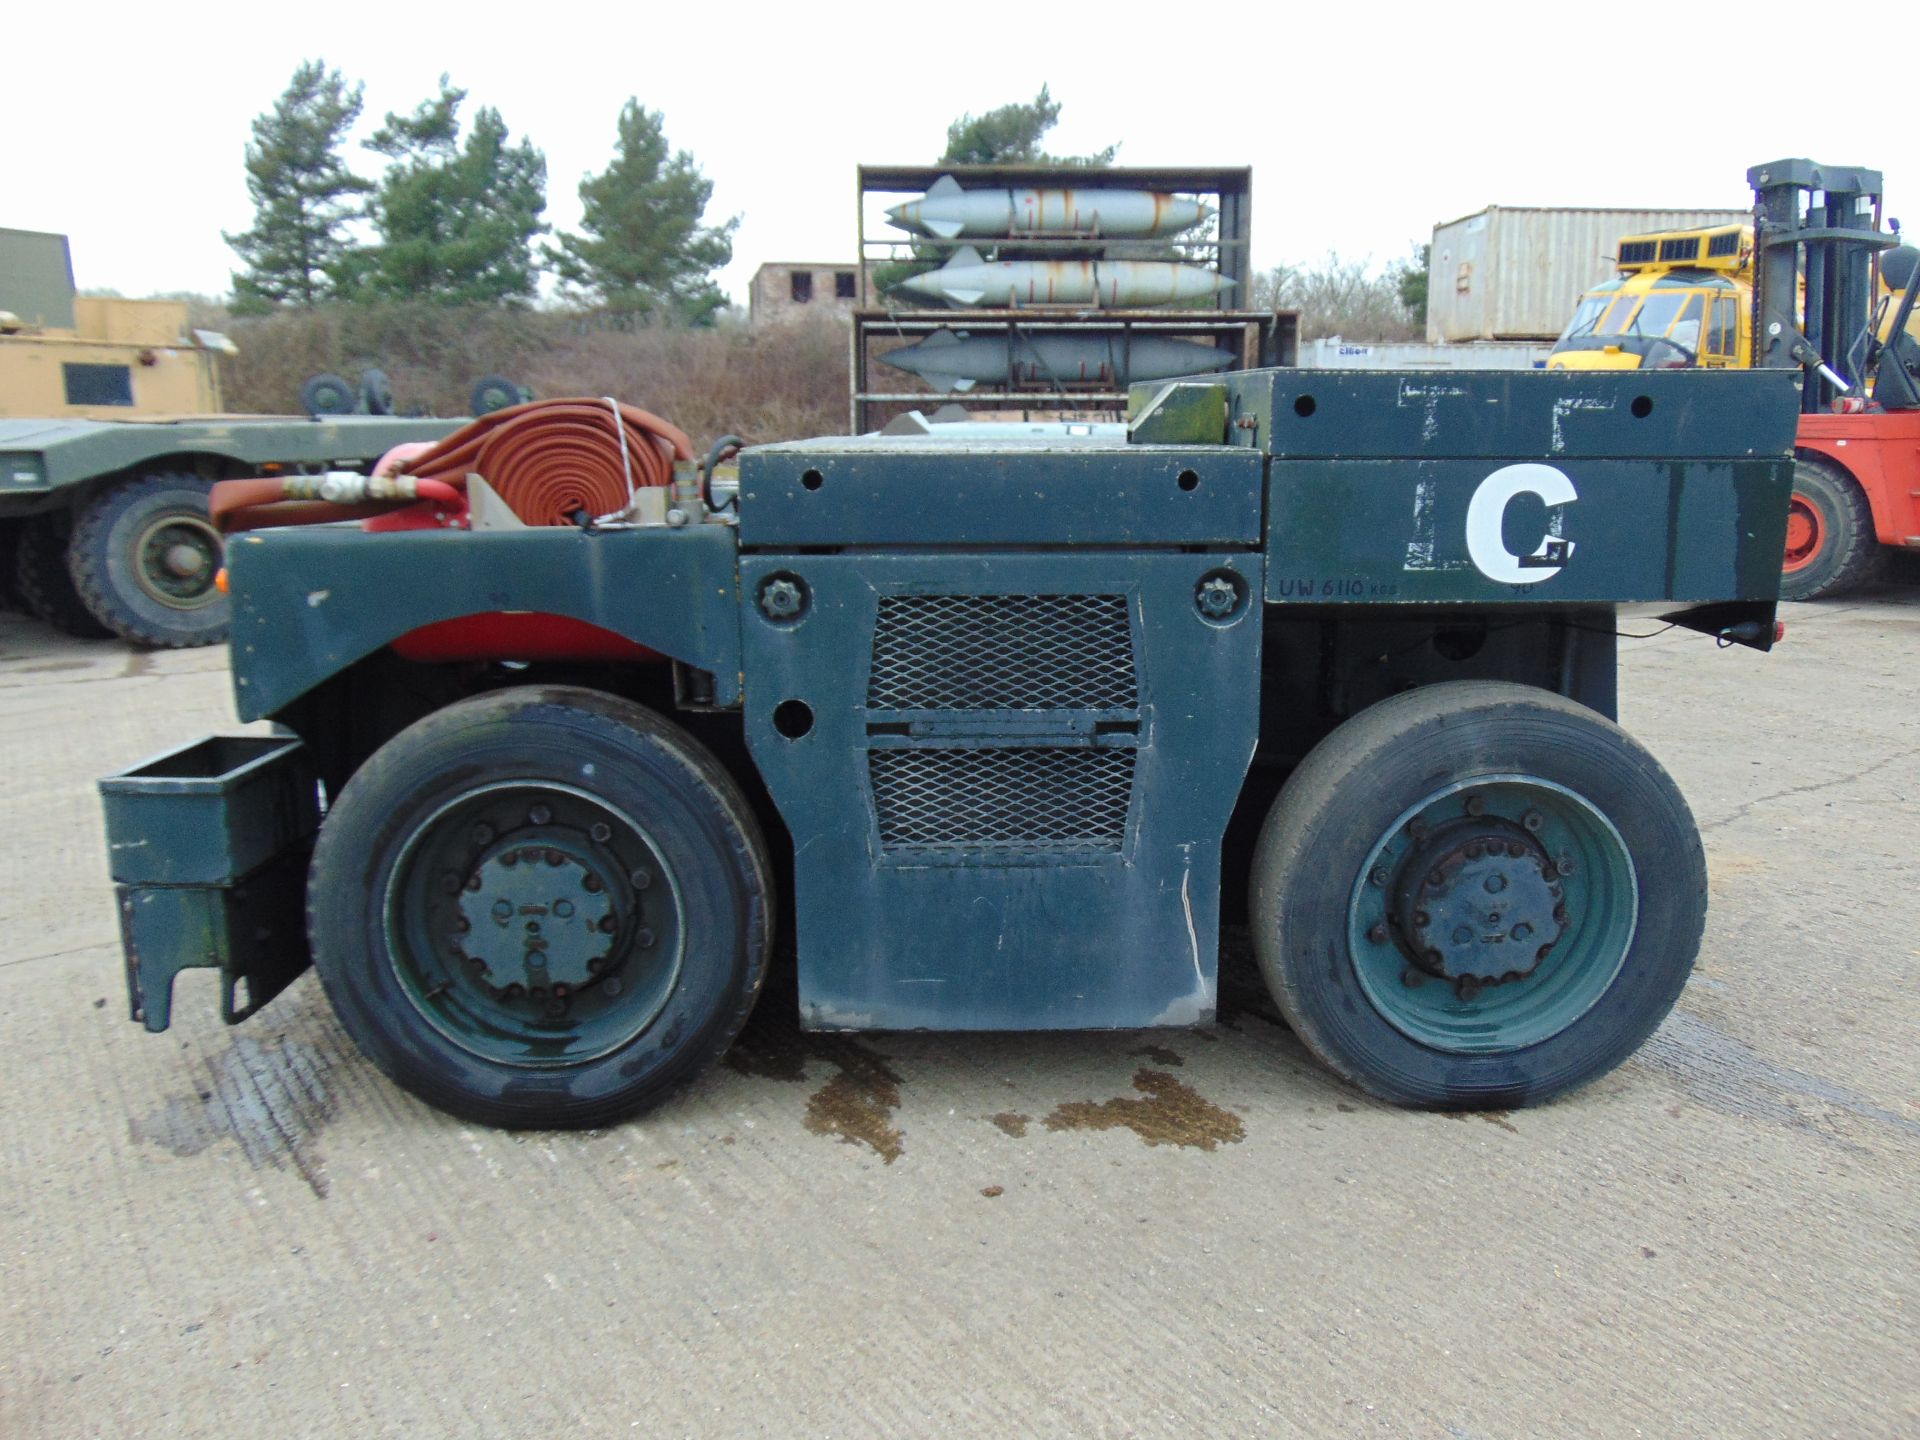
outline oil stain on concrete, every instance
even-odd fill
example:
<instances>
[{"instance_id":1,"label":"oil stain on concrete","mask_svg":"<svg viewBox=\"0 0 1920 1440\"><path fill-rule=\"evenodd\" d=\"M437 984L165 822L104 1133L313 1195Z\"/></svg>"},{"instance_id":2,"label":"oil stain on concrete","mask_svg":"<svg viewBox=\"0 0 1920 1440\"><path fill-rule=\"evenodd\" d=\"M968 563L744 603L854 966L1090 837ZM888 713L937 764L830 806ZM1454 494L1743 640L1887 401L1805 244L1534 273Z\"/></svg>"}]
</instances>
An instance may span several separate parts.
<instances>
[{"instance_id":1,"label":"oil stain on concrete","mask_svg":"<svg viewBox=\"0 0 1920 1440\"><path fill-rule=\"evenodd\" d=\"M329 1188L324 1158L314 1142L338 1110L327 1081L328 1061L301 1045L282 1038L271 1042L240 1035L224 1050L208 1060L209 1086L190 1097L174 1097L148 1117L129 1122L134 1141L154 1144L177 1156L197 1155L221 1139L232 1139L253 1168L293 1169L319 1198L325 1198Z\"/></svg>"},{"instance_id":2,"label":"oil stain on concrete","mask_svg":"<svg viewBox=\"0 0 1920 1440\"><path fill-rule=\"evenodd\" d=\"M809 1098L804 1124L815 1134L838 1137L843 1143L868 1146L889 1166L904 1153L903 1133L891 1123L892 1112L900 1106L900 1077L885 1063L885 1058L854 1042L822 1036L833 1043L819 1045L816 1051L841 1071Z\"/></svg>"},{"instance_id":3,"label":"oil stain on concrete","mask_svg":"<svg viewBox=\"0 0 1920 1440\"><path fill-rule=\"evenodd\" d=\"M766 995L726 1057L725 1064L740 1075L791 1083L805 1082L810 1060L828 1063L838 1071L809 1098L803 1124L813 1133L838 1138L844 1143L868 1147L890 1165L904 1153L904 1135L890 1118L900 1103L900 1076L889 1067L886 1058L845 1035L809 1035L799 1030L797 1007L783 987Z\"/></svg>"},{"instance_id":4,"label":"oil stain on concrete","mask_svg":"<svg viewBox=\"0 0 1920 1440\"><path fill-rule=\"evenodd\" d=\"M1100 1102L1084 1101L1060 1104L1043 1121L1049 1131L1131 1129L1149 1146L1172 1145L1214 1151L1219 1145L1237 1143L1245 1138L1245 1128L1239 1117L1204 1098L1169 1072L1143 1068L1134 1075L1133 1086L1147 1098L1121 1097Z\"/></svg>"}]
</instances>

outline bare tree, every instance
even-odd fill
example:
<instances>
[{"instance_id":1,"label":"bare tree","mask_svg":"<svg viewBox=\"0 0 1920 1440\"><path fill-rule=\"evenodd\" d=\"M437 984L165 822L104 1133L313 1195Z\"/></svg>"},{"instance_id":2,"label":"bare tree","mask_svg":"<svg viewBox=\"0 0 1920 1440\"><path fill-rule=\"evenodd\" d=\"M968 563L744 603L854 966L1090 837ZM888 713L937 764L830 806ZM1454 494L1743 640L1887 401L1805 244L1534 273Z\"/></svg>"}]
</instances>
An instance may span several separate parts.
<instances>
[{"instance_id":1,"label":"bare tree","mask_svg":"<svg viewBox=\"0 0 1920 1440\"><path fill-rule=\"evenodd\" d=\"M1323 262L1309 266L1279 266L1255 277L1254 298L1259 306L1300 311L1300 337L1310 339L1336 336L1358 342L1408 341L1420 338L1421 332L1403 298L1399 271L1371 272L1368 260L1348 261L1331 251Z\"/></svg>"}]
</instances>

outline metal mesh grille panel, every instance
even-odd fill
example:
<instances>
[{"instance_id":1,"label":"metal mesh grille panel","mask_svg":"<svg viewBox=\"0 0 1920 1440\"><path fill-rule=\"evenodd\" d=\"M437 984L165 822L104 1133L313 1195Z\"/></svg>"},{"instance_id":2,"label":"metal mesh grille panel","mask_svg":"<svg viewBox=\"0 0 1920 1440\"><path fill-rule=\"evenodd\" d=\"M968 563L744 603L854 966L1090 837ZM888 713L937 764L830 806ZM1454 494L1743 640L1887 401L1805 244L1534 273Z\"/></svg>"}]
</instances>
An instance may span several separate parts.
<instances>
[{"instance_id":1,"label":"metal mesh grille panel","mask_svg":"<svg viewBox=\"0 0 1920 1440\"><path fill-rule=\"evenodd\" d=\"M874 708L961 709L1133 708L1138 702L1126 597L1113 595L896 595L880 597L867 705Z\"/></svg>"},{"instance_id":2,"label":"metal mesh grille panel","mask_svg":"<svg viewBox=\"0 0 1920 1440\"><path fill-rule=\"evenodd\" d=\"M946 848L1121 850L1123 845L1136 752L1131 749L1035 748L900 748L869 751L870 773L882 846L888 850Z\"/></svg>"}]
</instances>

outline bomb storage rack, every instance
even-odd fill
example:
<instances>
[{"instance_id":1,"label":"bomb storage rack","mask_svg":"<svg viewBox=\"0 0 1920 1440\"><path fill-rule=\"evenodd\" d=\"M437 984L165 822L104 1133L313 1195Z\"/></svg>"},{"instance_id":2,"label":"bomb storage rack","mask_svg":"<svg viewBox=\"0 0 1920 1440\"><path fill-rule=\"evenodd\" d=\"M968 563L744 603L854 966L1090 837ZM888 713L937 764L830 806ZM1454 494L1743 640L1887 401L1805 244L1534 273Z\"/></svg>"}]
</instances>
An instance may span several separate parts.
<instances>
[{"instance_id":1,"label":"bomb storage rack","mask_svg":"<svg viewBox=\"0 0 1920 1440\"><path fill-rule=\"evenodd\" d=\"M1005 418L1042 418L1070 412L1075 416L1125 410L1127 391L1110 370L1086 374L1023 361L1011 350L1003 371L965 391L946 392L895 371L876 376L875 365L886 352L933 338L944 332L967 338L1006 336L1031 354L1033 340L1055 336L1108 341L1112 353L1125 358L1140 341L1161 338L1216 345L1234 355L1230 371L1298 363L1297 312L1132 310L1064 313L1027 308L961 312L861 310L853 314L851 434L869 433L906 410L953 404Z\"/></svg>"},{"instance_id":2,"label":"bomb storage rack","mask_svg":"<svg viewBox=\"0 0 1920 1440\"><path fill-rule=\"evenodd\" d=\"M851 426L856 434L875 429L905 409L937 402L1005 415L1113 412L1123 409L1128 378L1150 378L1125 369L1165 343L1214 345L1230 354L1221 370L1296 363L1297 316L1248 308L1253 278L1250 257L1251 169L1244 167L873 166L857 168L860 298L851 333ZM1056 303L1010 296L998 304L942 304L942 298L886 285L891 278L969 261L968 250L989 263L1132 262L1182 267L1185 277L1217 275L1228 283L1215 294L1166 306L1100 302L1099 295ZM900 223L887 211L912 202L996 192L1070 190L1133 191L1143 198L1171 195L1209 211L1201 223L1176 232L1124 233L1125 225L1082 224L1052 214L1043 225L1023 226L1018 220L997 231ZM944 345L965 340L969 365L963 390L874 367L886 353L929 341Z\"/></svg>"}]
</instances>

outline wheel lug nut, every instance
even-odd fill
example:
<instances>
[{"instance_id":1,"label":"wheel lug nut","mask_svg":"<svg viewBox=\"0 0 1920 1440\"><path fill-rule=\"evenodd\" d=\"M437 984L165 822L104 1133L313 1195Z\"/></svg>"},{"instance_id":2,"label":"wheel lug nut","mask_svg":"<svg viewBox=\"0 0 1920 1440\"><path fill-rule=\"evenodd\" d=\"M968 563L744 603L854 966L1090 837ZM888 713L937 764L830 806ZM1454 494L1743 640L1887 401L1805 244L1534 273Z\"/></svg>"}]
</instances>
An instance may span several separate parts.
<instances>
[{"instance_id":1,"label":"wheel lug nut","mask_svg":"<svg viewBox=\"0 0 1920 1440\"><path fill-rule=\"evenodd\" d=\"M1403 985L1407 988L1417 988L1424 983L1427 977L1425 973L1414 967L1408 966L1403 968L1401 979Z\"/></svg>"},{"instance_id":2,"label":"wheel lug nut","mask_svg":"<svg viewBox=\"0 0 1920 1440\"><path fill-rule=\"evenodd\" d=\"M492 842L496 833L490 824L482 822L474 826L470 836L473 844L483 846Z\"/></svg>"},{"instance_id":3,"label":"wheel lug nut","mask_svg":"<svg viewBox=\"0 0 1920 1440\"><path fill-rule=\"evenodd\" d=\"M644 869L637 869L630 875L630 882L635 890L645 890L649 888L653 880L651 873Z\"/></svg>"},{"instance_id":4,"label":"wheel lug nut","mask_svg":"<svg viewBox=\"0 0 1920 1440\"><path fill-rule=\"evenodd\" d=\"M590 893L599 893L605 886L597 874L589 872L583 876L582 883L584 889Z\"/></svg>"},{"instance_id":5,"label":"wheel lug nut","mask_svg":"<svg viewBox=\"0 0 1920 1440\"><path fill-rule=\"evenodd\" d=\"M1378 887L1383 887L1387 885L1390 879L1389 868L1383 865L1375 868L1372 872L1370 878L1372 884Z\"/></svg>"},{"instance_id":6,"label":"wheel lug nut","mask_svg":"<svg viewBox=\"0 0 1920 1440\"><path fill-rule=\"evenodd\" d=\"M536 826L544 826L550 823L552 819L552 813L550 808L543 804L536 804L529 810L528 815L529 822Z\"/></svg>"},{"instance_id":7,"label":"wheel lug nut","mask_svg":"<svg viewBox=\"0 0 1920 1440\"><path fill-rule=\"evenodd\" d=\"M1570 855L1563 855L1557 858L1557 866L1560 873L1564 875L1571 875L1576 867L1573 859Z\"/></svg>"},{"instance_id":8,"label":"wheel lug nut","mask_svg":"<svg viewBox=\"0 0 1920 1440\"><path fill-rule=\"evenodd\" d=\"M1466 845L1465 854L1468 859L1479 859L1485 854L1485 845L1481 842L1475 841Z\"/></svg>"},{"instance_id":9,"label":"wheel lug nut","mask_svg":"<svg viewBox=\"0 0 1920 1440\"><path fill-rule=\"evenodd\" d=\"M556 997L563 999L567 997L570 992L570 987L563 983L556 983L553 988L553 992Z\"/></svg>"},{"instance_id":10,"label":"wheel lug nut","mask_svg":"<svg viewBox=\"0 0 1920 1440\"><path fill-rule=\"evenodd\" d=\"M1558 905L1553 912L1554 919L1563 925L1567 923L1568 919L1568 912L1567 907L1563 905Z\"/></svg>"},{"instance_id":11,"label":"wheel lug nut","mask_svg":"<svg viewBox=\"0 0 1920 1440\"><path fill-rule=\"evenodd\" d=\"M1455 981L1455 991L1457 998L1463 1001L1471 1001L1477 997L1481 987L1480 982L1473 976L1462 976Z\"/></svg>"},{"instance_id":12,"label":"wheel lug nut","mask_svg":"<svg viewBox=\"0 0 1920 1440\"><path fill-rule=\"evenodd\" d=\"M646 928L642 928L636 933L635 942L638 947L643 949L651 947L655 941L654 932Z\"/></svg>"},{"instance_id":13,"label":"wheel lug nut","mask_svg":"<svg viewBox=\"0 0 1920 1440\"><path fill-rule=\"evenodd\" d=\"M598 929L603 933L611 934L617 929L618 923L617 919L612 913L602 917L598 923Z\"/></svg>"},{"instance_id":14,"label":"wheel lug nut","mask_svg":"<svg viewBox=\"0 0 1920 1440\"><path fill-rule=\"evenodd\" d=\"M482 887L483 882L480 874L476 872L467 878L465 889L470 892L478 892Z\"/></svg>"},{"instance_id":15,"label":"wheel lug nut","mask_svg":"<svg viewBox=\"0 0 1920 1440\"><path fill-rule=\"evenodd\" d=\"M606 966L606 956L591 956L587 962L587 967L590 973L599 974Z\"/></svg>"},{"instance_id":16,"label":"wheel lug nut","mask_svg":"<svg viewBox=\"0 0 1920 1440\"><path fill-rule=\"evenodd\" d=\"M463 935L471 932L471 922L464 914L457 920L456 927L456 933Z\"/></svg>"},{"instance_id":17,"label":"wheel lug nut","mask_svg":"<svg viewBox=\"0 0 1920 1440\"><path fill-rule=\"evenodd\" d=\"M1383 922L1375 922L1367 932L1367 939L1376 944L1385 943L1388 938L1389 933L1387 925Z\"/></svg>"},{"instance_id":18,"label":"wheel lug nut","mask_svg":"<svg viewBox=\"0 0 1920 1440\"><path fill-rule=\"evenodd\" d=\"M556 850L549 850L544 853L548 866L556 868L564 864L566 858L563 852Z\"/></svg>"},{"instance_id":19,"label":"wheel lug nut","mask_svg":"<svg viewBox=\"0 0 1920 1440\"><path fill-rule=\"evenodd\" d=\"M515 866L518 862L519 857L517 851L506 851L499 856L499 863L507 867Z\"/></svg>"},{"instance_id":20,"label":"wheel lug nut","mask_svg":"<svg viewBox=\"0 0 1920 1440\"><path fill-rule=\"evenodd\" d=\"M1468 816L1477 818L1483 815L1486 809L1484 798L1478 795L1469 795L1465 802L1465 809Z\"/></svg>"},{"instance_id":21,"label":"wheel lug nut","mask_svg":"<svg viewBox=\"0 0 1920 1440\"><path fill-rule=\"evenodd\" d=\"M1516 840L1507 842L1506 852L1510 858L1519 858L1525 853L1525 846L1520 842Z\"/></svg>"},{"instance_id":22,"label":"wheel lug nut","mask_svg":"<svg viewBox=\"0 0 1920 1440\"><path fill-rule=\"evenodd\" d=\"M596 822L590 827L589 834L596 843L606 843L611 837L611 828L603 822Z\"/></svg>"},{"instance_id":23,"label":"wheel lug nut","mask_svg":"<svg viewBox=\"0 0 1920 1440\"><path fill-rule=\"evenodd\" d=\"M1536 811L1529 811L1524 816L1522 822L1524 828L1531 833L1536 833L1541 829L1544 822L1540 813Z\"/></svg>"}]
</instances>

